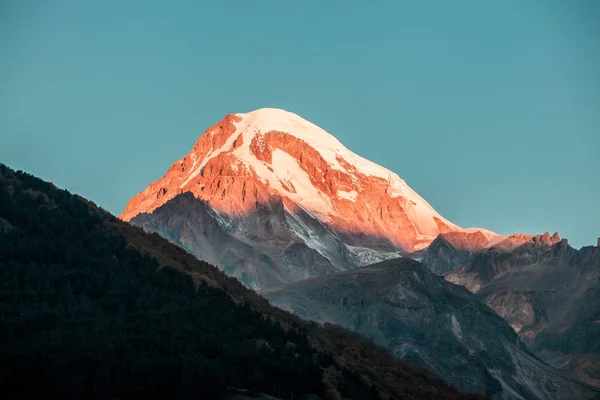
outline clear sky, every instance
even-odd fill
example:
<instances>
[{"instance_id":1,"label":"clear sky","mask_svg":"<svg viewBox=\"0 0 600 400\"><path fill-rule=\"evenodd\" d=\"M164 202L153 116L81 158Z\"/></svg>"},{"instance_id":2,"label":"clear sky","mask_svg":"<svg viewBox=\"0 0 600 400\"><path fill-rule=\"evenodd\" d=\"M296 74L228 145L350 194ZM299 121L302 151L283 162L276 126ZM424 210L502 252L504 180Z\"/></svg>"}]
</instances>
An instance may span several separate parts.
<instances>
[{"instance_id":1,"label":"clear sky","mask_svg":"<svg viewBox=\"0 0 600 400\"><path fill-rule=\"evenodd\" d=\"M324 128L357 153L396 172L445 217L462 226L481 226L500 233L557 231L577 247L596 242L600 229L600 0L411 1L255 0L132 1L112 0L30 1L4 0L0 2L0 162L27 171L84 196L118 215L132 196L163 175L172 162L186 154L205 129L228 114L272 106L292 111Z\"/></svg>"}]
</instances>

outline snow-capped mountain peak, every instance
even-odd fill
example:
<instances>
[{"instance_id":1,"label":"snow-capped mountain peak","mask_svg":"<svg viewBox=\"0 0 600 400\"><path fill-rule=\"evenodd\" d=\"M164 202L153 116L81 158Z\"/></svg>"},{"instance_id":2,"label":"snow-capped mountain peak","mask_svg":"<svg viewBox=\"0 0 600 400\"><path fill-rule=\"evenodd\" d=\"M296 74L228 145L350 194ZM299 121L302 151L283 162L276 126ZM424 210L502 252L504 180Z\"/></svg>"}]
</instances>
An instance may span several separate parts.
<instances>
[{"instance_id":1,"label":"snow-capped mountain peak","mask_svg":"<svg viewBox=\"0 0 600 400\"><path fill-rule=\"evenodd\" d=\"M462 229L441 216L396 174L350 151L332 135L296 114L280 109L264 108L246 113L230 114L200 137L189 154L174 163L166 175L131 200L121 217L127 221L139 213L151 212L179 194L189 192L206 201L219 214L234 217L249 215L260 205L268 204L275 196L282 199L286 212L292 213L301 210L316 218L341 237L348 245L365 247L361 241L376 242L387 251L394 250L415 251L427 246L438 234Z\"/></svg>"}]
</instances>

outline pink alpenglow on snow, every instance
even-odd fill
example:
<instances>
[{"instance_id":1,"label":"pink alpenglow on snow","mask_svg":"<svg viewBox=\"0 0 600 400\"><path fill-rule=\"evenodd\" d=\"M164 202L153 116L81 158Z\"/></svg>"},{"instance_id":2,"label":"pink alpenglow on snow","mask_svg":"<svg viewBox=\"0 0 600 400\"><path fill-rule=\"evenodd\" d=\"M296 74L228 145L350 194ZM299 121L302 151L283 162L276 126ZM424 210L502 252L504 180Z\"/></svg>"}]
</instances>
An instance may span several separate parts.
<instances>
[{"instance_id":1,"label":"pink alpenglow on snow","mask_svg":"<svg viewBox=\"0 0 600 400\"><path fill-rule=\"evenodd\" d=\"M301 209L315 217L331 230L342 236L365 235L369 237L387 239L402 251L415 251L424 248L440 233L460 231L470 233L479 231L488 241L497 243L501 237L490 231L476 228L464 229L447 220L435 211L432 206L407 185L398 175L350 151L331 134L293 113L278 109L266 108L243 114L230 114L203 134L187 155L173 164L164 177L151 184L129 202L120 218L127 221L142 213L150 213L179 194L189 192L208 203L217 213L235 217L242 217L251 213L261 204L267 204L274 196L281 197L286 211L293 213Z\"/></svg>"}]
</instances>

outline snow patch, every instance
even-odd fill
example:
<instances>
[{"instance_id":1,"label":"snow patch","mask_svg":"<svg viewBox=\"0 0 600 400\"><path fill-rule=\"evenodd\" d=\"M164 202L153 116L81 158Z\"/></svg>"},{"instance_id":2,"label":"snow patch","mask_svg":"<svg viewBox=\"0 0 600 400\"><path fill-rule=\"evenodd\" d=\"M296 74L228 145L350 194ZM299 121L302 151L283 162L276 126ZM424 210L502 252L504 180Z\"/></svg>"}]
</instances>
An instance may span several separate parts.
<instances>
[{"instance_id":1,"label":"snow patch","mask_svg":"<svg viewBox=\"0 0 600 400\"><path fill-rule=\"evenodd\" d=\"M294 234L304 243L310 248L316 251L331 262L332 260L327 247L307 224L296 214L288 211L286 214L286 221ZM314 218L314 216L309 213L308 214Z\"/></svg>"},{"instance_id":2,"label":"snow patch","mask_svg":"<svg viewBox=\"0 0 600 400\"><path fill-rule=\"evenodd\" d=\"M310 177L300 166L295 158L280 149L275 149L272 154L272 162L273 168L277 171L277 175L269 171L268 177L269 185L281 192L288 192L287 196L295 202L300 203L309 209L319 211L323 214L333 210L330 200L312 184ZM279 178L292 182L295 189L294 193L288 191L284 189Z\"/></svg>"},{"instance_id":3,"label":"snow patch","mask_svg":"<svg viewBox=\"0 0 600 400\"><path fill-rule=\"evenodd\" d=\"M331 167L352 175L354 175L339 163L338 157L344 160L355 168L360 173L366 176L374 176L387 180L392 198L402 196L408 200L414 209L407 213L417 215L423 214L426 216L423 221L426 225L422 234L435 236L438 232L436 223L431 216L438 217L450 226L459 227L444 219L422 198L415 192L396 174L350 151L333 136L321 128L293 113L278 109L264 108L247 113L235 114L242 119L236 123L236 132L233 137L243 134L243 145L233 153L240 155L241 160L251 165L260 177L264 177L268 175L263 163L257 160L249 149L250 144L255 136L273 131L285 132L303 141L318 151L323 158ZM312 208L308 204L304 205L313 212L320 214L333 211L322 207ZM273 168L279 173L277 160L273 159Z\"/></svg>"},{"instance_id":4,"label":"snow patch","mask_svg":"<svg viewBox=\"0 0 600 400\"><path fill-rule=\"evenodd\" d=\"M462 330L459 322L456 318L455 315L451 315L452 331L457 338L461 341L462 341L463 337Z\"/></svg>"},{"instance_id":5,"label":"snow patch","mask_svg":"<svg viewBox=\"0 0 600 400\"><path fill-rule=\"evenodd\" d=\"M368 248L352 246L345 244L345 245L348 250L350 259L355 265L359 266L364 266L377 263L383 261L392 259L401 258L403 253L399 252L387 252L375 250Z\"/></svg>"},{"instance_id":6,"label":"snow patch","mask_svg":"<svg viewBox=\"0 0 600 400\"><path fill-rule=\"evenodd\" d=\"M354 191L338 191L337 194L339 198L345 199L349 200L353 202L356 202L358 195L357 191L353 190Z\"/></svg>"},{"instance_id":7,"label":"snow patch","mask_svg":"<svg viewBox=\"0 0 600 400\"><path fill-rule=\"evenodd\" d=\"M358 188L360 182L359 175L382 178L387 184L386 194L399 201L416 228L419 241L425 246L438 235L439 229L433 217L438 218L454 230L462 229L439 215L432 206L407 185L398 175L352 152L333 136L321 128L293 113L281 109L263 108L251 112L234 114L241 119L235 123L236 129L221 147L210 150L204 159L200 160L195 159L189 174L179 188L184 188L193 179L198 176L209 161L225 152L230 152L247 168L253 171L259 180L294 201L300 206L324 221L328 221L338 214L333 207L330 199L312 184L308 176L293 157L277 148L273 152L271 165L257 159L250 149L250 145L255 137L259 145L266 146L262 136L271 131L284 132L303 141L316 150L331 167L350 175ZM357 190L337 192L338 198L356 202L358 197ZM282 185L280 179L291 181L296 190L294 194ZM241 134L242 144L234 147L234 144ZM493 232L485 231L486 236L492 238ZM354 167L346 169L346 163Z\"/></svg>"}]
</instances>

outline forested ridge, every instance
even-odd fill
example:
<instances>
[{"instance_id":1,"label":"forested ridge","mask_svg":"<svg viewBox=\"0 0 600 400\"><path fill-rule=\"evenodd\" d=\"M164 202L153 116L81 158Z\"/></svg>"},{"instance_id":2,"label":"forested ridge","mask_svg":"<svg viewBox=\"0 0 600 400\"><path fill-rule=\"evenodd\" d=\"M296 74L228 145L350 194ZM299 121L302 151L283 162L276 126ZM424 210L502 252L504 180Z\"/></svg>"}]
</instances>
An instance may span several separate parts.
<instances>
[{"instance_id":1,"label":"forested ridge","mask_svg":"<svg viewBox=\"0 0 600 400\"><path fill-rule=\"evenodd\" d=\"M23 172L15 172L0 163L0 385L5 399L51 398L72 399L222 399L230 388L243 388L252 393L264 393L285 399L298 399L309 394L324 399L451 399L480 397L459 392L428 372L393 357L389 352L335 326L322 327L301 320L269 305L267 301L211 266L198 260L156 235L149 235L123 222L84 199Z\"/></svg>"}]
</instances>

